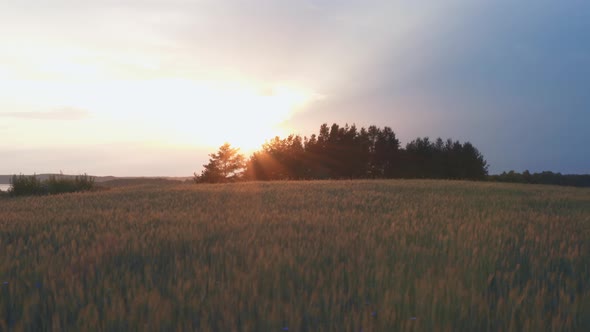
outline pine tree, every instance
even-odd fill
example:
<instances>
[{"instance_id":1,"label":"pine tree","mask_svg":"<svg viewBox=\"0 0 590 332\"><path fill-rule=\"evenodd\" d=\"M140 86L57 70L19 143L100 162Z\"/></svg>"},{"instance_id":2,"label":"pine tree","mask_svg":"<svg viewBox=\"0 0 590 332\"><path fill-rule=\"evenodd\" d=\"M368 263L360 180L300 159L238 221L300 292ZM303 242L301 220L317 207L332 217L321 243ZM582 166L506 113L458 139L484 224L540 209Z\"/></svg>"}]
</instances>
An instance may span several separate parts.
<instances>
[{"instance_id":1,"label":"pine tree","mask_svg":"<svg viewBox=\"0 0 590 332\"><path fill-rule=\"evenodd\" d=\"M194 181L198 183L209 183L230 182L239 179L243 171L245 164L245 160L243 155L239 153L239 148L232 148L229 143L224 143L219 149L217 153L209 154L210 158L208 164L204 165L204 169L201 173L201 175L194 173Z\"/></svg>"}]
</instances>

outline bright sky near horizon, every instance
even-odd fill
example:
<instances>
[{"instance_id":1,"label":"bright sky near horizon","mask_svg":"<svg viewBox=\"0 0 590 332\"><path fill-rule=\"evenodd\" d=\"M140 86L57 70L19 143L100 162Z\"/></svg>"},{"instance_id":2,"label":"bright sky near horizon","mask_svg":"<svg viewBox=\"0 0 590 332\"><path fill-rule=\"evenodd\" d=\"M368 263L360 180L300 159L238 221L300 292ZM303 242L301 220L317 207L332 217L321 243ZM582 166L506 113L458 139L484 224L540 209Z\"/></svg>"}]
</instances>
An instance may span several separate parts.
<instances>
[{"instance_id":1,"label":"bright sky near horizon","mask_svg":"<svg viewBox=\"0 0 590 332\"><path fill-rule=\"evenodd\" d=\"M379 0L357 1L204 0L36 1L0 1L0 174L60 172L126 176L133 175L191 176L225 140L248 152L275 135L316 133L321 123L391 126L404 144L418 136L446 137L472 142L487 157L492 174L506 170L555 171L565 173L590 173L590 92L590 42L590 1L510 0L483 1L461 0L423 1Z\"/></svg>"}]
</instances>

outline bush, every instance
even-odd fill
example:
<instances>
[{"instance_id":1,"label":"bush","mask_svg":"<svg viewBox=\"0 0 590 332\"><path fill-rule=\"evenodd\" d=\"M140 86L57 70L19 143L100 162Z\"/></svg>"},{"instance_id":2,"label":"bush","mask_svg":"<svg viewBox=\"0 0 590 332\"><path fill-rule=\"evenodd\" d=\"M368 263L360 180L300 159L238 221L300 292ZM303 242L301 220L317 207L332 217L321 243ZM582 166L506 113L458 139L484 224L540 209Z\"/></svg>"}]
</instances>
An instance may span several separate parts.
<instances>
[{"instance_id":1,"label":"bush","mask_svg":"<svg viewBox=\"0 0 590 332\"><path fill-rule=\"evenodd\" d=\"M94 177L84 174L75 177L74 180L76 191L89 191L93 189L95 181Z\"/></svg>"},{"instance_id":2,"label":"bush","mask_svg":"<svg viewBox=\"0 0 590 332\"><path fill-rule=\"evenodd\" d=\"M11 187L9 190L10 196L21 196L40 195L55 194L68 193L93 190L94 186L94 178L85 174L71 178L54 175L43 181L37 178L36 175L29 176L23 175L14 175L11 180Z\"/></svg>"},{"instance_id":3,"label":"bush","mask_svg":"<svg viewBox=\"0 0 590 332\"><path fill-rule=\"evenodd\" d=\"M41 195L46 193L46 191L40 179L39 179L34 175L30 176L26 176L21 174L22 175L14 175L11 179L11 187L9 190L10 195L14 196L37 195Z\"/></svg>"}]
</instances>

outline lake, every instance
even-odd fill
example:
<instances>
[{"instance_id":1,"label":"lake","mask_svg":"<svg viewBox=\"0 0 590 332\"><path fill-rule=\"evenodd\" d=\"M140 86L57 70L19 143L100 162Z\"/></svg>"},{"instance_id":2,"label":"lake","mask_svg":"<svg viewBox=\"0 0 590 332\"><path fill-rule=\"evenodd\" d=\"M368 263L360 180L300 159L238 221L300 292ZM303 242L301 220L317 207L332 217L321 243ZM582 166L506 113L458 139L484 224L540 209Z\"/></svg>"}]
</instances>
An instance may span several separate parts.
<instances>
[{"instance_id":1,"label":"lake","mask_svg":"<svg viewBox=\"0 0 590 332\"><path fill-rule=\"evenodd\" d=\"M10 187L10 185L8 184L0 184L0 190L3 191L7 191Z\"/></svg>"}]
</instances>

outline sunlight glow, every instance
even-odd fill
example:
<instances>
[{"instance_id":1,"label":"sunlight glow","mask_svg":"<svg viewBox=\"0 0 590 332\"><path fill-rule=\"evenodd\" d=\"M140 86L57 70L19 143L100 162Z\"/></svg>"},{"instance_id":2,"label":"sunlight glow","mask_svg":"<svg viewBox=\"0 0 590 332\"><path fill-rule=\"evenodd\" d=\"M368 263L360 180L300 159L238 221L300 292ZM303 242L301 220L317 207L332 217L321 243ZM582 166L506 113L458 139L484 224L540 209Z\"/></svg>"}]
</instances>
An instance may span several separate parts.
<instances>
[{"instance_id":1,"label":"sunlight glow","mask_svg":"<svg viewBox=\"0 0 590 332\"><path fill-rule=\"evenodd\" d=\"M308 103L318 97L313 94L302 90L282 85L270 88L258 89L243 84L229 83L216 83L193 86L192 93L183 94L183 99L175 102L177 109L185 109L186 121L178 124L176 128L187 140L200 142L212 147L217 147L225 142L230 142L233 146L241 148L243 152L251 152L261 147L264 142L278 135L282 136L288 134L279 126ZM178 81L178 86L170 90L179 90L185 84ZM194 130L199 127L200 132Z\"/></svg>"},{"instance_id":2,"label":"sunlight glow","mask_svg":"<svg viewBox=\"0 0 590 332\"><path fill-rule=\"evenodd\" d=\"M0 109L10 112L11 116L2 118L16 131L26 128L40 128L25 138L4 143L10 145L81 145L102 142L107 138L111 141L159 142L163 144L183 146L192 145L214 149L227 142L247 153L259 149L266 140L289 134L285 122L311 102L319 98L318 94L290 82L262 82L252 78L230 75L220 72L179 73L173 70L169 72L160 67L160 60L157 55L129 54L117 51L110 52L66 46L52 48L41 44L34 46L24 46L17 51L5 52L0 59ZM42 120L59 116L64 117L63 109L75 109L88 114L88 119L74 123L51 122L51 127L59 132L47 140L47 126Z\"/></svg>"},{"instance_id":3,"label":"sunlight glow","mask_svg":"<svg viewBox=\"0 0 590 332\"><path fill-rule=\"evenodd\" d=\"M124 79L108 76L108 68L99 61L80 61L64 55L63 59L50 57L38 62L38 66L25 73L24 78L7 80L0 79L0 106L18 112L47 116L48 112L66 108L79 109L90 114L96 119L116 124L109 127L109 135L113 140L158 141L168 144L200 146L215 149L226 141L241 149L245 154L260 148L265 141L277 136L286 135L284 123L310 102L318 98L318 94L287 84L276 84L254 83L245 79L203 80L184 78L164 78L142 79L131 77ZM102 140L84 129L88 134L75 141L81 144ZM65 136L59 143L67 142L67 131ZM38 141L38 137L32 135L30 139Z\"/></svg>"}]
</instances>

